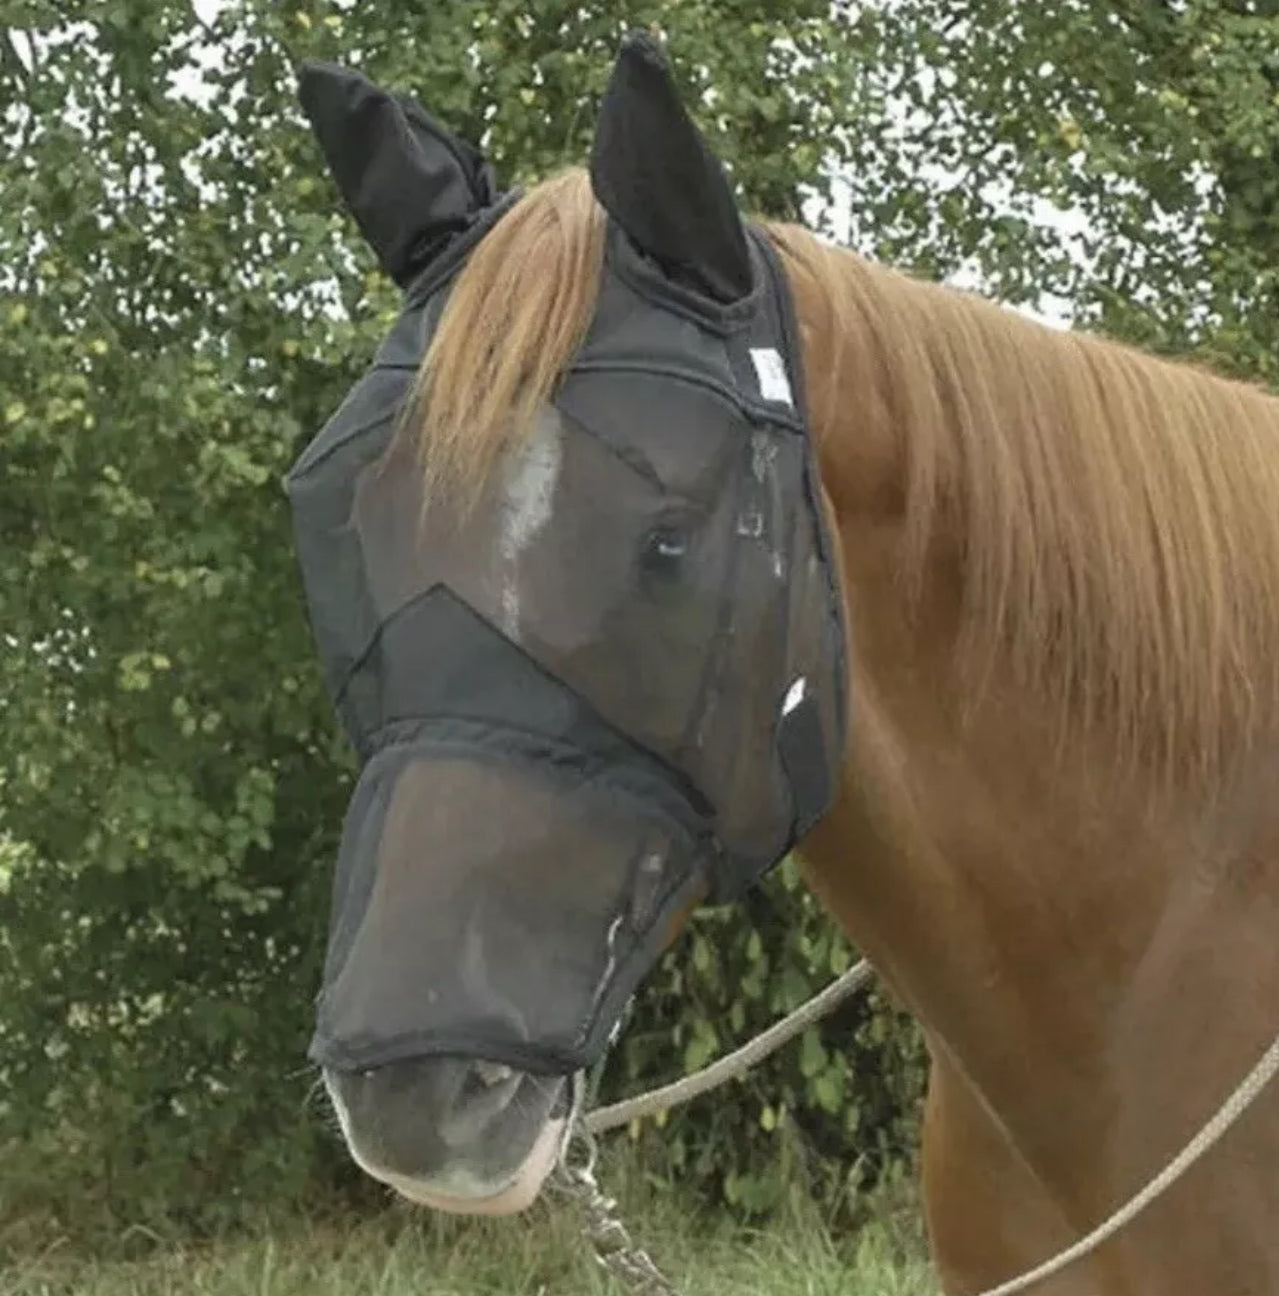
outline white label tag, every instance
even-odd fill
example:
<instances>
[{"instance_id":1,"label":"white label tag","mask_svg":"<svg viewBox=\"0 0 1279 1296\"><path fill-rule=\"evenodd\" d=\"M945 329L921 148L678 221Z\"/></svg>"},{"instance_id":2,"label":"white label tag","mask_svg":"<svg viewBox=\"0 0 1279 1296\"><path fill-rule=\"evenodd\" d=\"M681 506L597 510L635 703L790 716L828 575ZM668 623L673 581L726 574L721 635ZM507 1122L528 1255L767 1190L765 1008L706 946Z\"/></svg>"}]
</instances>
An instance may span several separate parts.
<instances>
[{"instance_id":1,"label":"white label tag","mask_svg":"<svg viewBox=\"0 0 1279 1296\"><path fill-rule=\"evenodd\" d=\"M791 388L783 360L777 350L770 348L751 348L750 354L756 370L761 393L764 399L783 403L793 408L793 400Z\"/></svg>"},{"instance_id":2,"label":"white label tag","mask_svg":"<svg viewBox=\"0 0 1279 1296\"><path fill-rule=\"evenodd\" d=\"M800 675L790 686L783 702L782 715L788 715L800 705L806 694L806 678Z\"/></svg>"}]
</instances>

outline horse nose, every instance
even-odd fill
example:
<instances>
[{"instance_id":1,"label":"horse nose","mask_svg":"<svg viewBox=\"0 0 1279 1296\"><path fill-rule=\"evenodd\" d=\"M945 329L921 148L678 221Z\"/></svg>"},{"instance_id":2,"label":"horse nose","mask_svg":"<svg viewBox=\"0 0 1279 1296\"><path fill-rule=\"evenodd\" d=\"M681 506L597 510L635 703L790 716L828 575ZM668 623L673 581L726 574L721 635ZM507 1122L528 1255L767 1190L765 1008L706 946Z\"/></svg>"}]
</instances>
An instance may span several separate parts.
<instances>
[{"instance_id":1,"label":"horse nose","mask_svg":"<svg viewBox=\"0 0 1279 1296\"><path fill-rule=\"evenodd\" d=\"M363 1072L330 1074L329 1081L345 1117L345 1126L364 1157L385 1172L412 1178L426 1178L444 1171L469 1150L482 1143L514 1101L522 1076L508 1067L488 1062L440 1057L399 1060Z\"/></svg>"}]
</instances>

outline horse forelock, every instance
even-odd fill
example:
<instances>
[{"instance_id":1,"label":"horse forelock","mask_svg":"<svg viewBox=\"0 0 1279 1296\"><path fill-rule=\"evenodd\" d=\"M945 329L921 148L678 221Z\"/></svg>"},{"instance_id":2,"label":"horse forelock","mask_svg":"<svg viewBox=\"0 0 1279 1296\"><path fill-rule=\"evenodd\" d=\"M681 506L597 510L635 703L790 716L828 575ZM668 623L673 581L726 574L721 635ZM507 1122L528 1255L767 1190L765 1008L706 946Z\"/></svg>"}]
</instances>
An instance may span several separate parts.
<instances>
[{"instance_id":1,"label":"horse forelock","mask_svg":"<svg viewBox=\"0 0 1279 1296\"><path fill-rule=\"evenodd\" d=\"M458 275L417 378L407 414L417 439L428 499L443 494L462 505L475 499L508 447L533 433L539 410L550 397L585 336L594 313L603 262L605 218L592 193L586 171L574 167L528 190L475 247Z\"/></svg>"},{"instance_id":2,"label":"horse forelock","mask_svg":"<svg viewBox=\"0 0 1279 1296\"><path fill-rule=\"evenodd\" d=\"M962 586L954 659L964 695L979 706L983 682L1007 680L1053 711L1063 750L1080 734L1104 740L1124 767L1140 770L1165 792L1207 785L1279 716L1279 399L1253 387L1092 336L1061 332L968 294L886 269L791 226L769 226L794 284L802 323L824 353L808 377L816 436L849 445L874 432L894 443L905 523L896 585L917 609L954 570ZM827 473L855 460L825 454ZM868 418L891 425L870 430Z\"/></svg>"}]
</instances>

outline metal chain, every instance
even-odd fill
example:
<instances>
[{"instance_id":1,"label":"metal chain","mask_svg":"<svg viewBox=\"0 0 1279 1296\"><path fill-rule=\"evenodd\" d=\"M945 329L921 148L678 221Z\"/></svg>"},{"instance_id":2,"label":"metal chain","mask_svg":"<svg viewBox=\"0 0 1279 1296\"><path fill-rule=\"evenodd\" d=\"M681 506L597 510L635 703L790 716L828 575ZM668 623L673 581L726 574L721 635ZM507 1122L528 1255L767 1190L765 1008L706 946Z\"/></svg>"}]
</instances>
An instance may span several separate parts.
<instances>
[{"instance_id":1,"label":"metal chain","mask_svg":"<svg viewBox=\"0 0 1279 1296\"><path fill-rule=\"evenodd\" d=\"M667 1280L645 1250L635 1245L618 1214L616 1201L602 1192L594 1173L597 1155L595 1138L579 1125L568 1137L555 1168L554 1179L558 1186L577 1201L586 1218L583 1232L591 1244L597 1263L620 1280L637 1296L679 1296L677 1289ZM585 1147L586 1160L574 1165L570 1151L575 1141Z\"/></svg>"},{"instance_id":2,"label":"metal chain","mask_svg":"<svg viewBox=\"0 0 1279 1296\"><path fill-rule=\"evenodd\" d=\"M576 1201L585 1216L583 1231L600 1266L621 1280L637 1296L680 1296L675 1287L662 1274L648 1253L635 1245L619 1215L616 1201L603 1193L595 1177L598 1133L669 1109L740 1076L839 1005L871 977L870 967L864 959L795 1011L738 1050L682 1080L612 1106L587 1111L567 1135L555 1168L552 1183ZM593 1101L602 1069L602 1061L591 1077L577 1080ZM585 1149L585 1162L575 1165L571 1157L574 1143Z\"/></svg>"}]
</instances>

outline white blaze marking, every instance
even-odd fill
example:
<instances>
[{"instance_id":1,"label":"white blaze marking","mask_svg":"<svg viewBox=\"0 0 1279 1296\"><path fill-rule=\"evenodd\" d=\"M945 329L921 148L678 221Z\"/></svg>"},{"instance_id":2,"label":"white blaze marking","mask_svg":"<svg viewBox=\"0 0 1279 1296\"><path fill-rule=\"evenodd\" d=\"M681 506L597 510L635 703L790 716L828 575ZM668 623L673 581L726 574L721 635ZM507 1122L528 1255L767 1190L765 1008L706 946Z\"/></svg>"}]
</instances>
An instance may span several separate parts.
<instances>
[{"instance_id":1,"label":"white blaze marking","mask_svg":"<svg viewBox=\"0 0 1279 1296\"><path fill-rule=\"evenodd\" d=\"M499 541L502 585L500 603L502 628L508 636L518 642L520 621L518 558L552 517L554 497L562 462L559 422L553 412L547 411L540 416L529 440L516 450L505 466L505 482Z\"/></svg>"}]
</instances>

